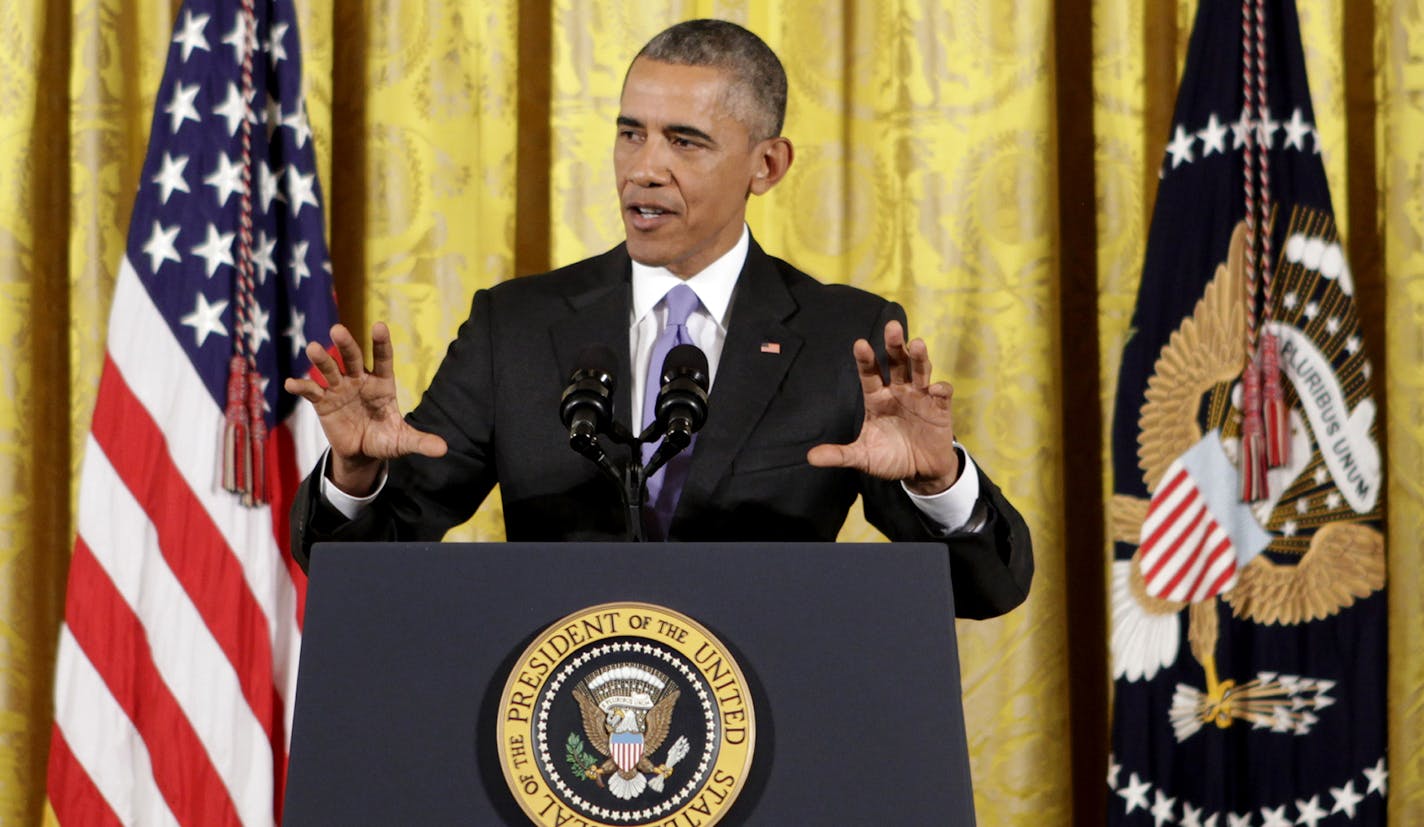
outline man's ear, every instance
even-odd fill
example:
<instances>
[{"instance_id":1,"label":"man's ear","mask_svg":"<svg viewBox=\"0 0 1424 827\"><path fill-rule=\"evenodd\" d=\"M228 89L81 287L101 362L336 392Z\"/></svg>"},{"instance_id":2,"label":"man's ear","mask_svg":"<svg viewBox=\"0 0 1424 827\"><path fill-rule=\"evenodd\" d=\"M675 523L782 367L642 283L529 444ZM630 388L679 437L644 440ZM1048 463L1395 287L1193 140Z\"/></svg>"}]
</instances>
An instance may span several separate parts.
<instances>
[{"instance_id":1,"label":"man's ear","mask_svg":"<svg viewBox=\"0 0 1424 827\"><path fill-rule=\"evenodd\" d=\"M750 186L751 193L762 196L784 177L794 159L794 148L787 138L780 136L760 142L757 147L757 165Z\"/></svg>"}]
</instances>

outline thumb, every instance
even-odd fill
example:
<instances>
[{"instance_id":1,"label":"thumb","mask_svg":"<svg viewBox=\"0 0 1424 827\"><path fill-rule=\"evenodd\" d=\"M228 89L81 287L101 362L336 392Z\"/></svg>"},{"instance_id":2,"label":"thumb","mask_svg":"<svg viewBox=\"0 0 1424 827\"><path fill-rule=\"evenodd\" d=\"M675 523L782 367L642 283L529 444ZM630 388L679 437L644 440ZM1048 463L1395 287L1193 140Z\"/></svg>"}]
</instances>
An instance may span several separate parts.
<instances>
[{"instance_id":1,"label":"thumb","mask_svg":"<svg viewBox=\"0 0 1424 827\"><path fill-rule=\"evenodd\" d=\"M836 444L821 444L811 448L807 454L807 462L814 467L832 468L837 467L856 467L856 456L849 446Z\"/></svg>"},{"instance_id":2,"label":"thumb","mask_svg":"<svg viewBox=\"0 0 1424 827\"><path fill-rule=\"evenodd\" d=\"M403 447L402 453L413 453L433 458L437 458L446 455L448 448L446 441L440 436L421 431L407 425L402 439Z\"/></svg>"}]
</instances>

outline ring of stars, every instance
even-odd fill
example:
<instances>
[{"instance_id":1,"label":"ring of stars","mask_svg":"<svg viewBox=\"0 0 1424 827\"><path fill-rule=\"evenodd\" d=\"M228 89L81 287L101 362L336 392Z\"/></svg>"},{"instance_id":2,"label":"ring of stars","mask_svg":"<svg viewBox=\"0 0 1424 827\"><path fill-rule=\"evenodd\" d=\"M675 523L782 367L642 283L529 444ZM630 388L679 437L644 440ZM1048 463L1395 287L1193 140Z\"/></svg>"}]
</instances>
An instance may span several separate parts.
<instances>
[{"instance_id":1,"label":"ring of stars","mask_svg":"<svg viewBox=\"0 0 1424 827\"><path fill-rule=\"evenodd\" d=\"M547 783L561 793L565 803L576 807L589 816L616 821L646 821L670 813L699 790L709 768L713 765L720 738L719 716L711 695L700 675L681 656L654 644L626 640L589 646L577 655L570 658L548 684L541 698L536 719L535 736L541 769ZM559 691L575 672L595 659L618 653L637 653L657 657L678 672L698 697L706 727L704 746L696 767L683 787L659 804L638 810L621 811L602 807L579 796L565 781L550 749L548 730L550 710Z\"/></svg>"}]
</instances>

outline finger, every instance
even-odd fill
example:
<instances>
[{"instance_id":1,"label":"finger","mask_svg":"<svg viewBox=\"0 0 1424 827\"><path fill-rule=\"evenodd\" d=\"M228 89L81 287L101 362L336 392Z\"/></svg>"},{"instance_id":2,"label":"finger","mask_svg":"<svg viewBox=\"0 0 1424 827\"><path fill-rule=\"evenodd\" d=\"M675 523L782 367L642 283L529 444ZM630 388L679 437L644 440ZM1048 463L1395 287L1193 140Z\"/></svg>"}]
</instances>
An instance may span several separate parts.
<instances>
[{"instance_id":1,"label":"finger","mask_svg":"<svg viewBox=\"0 0 1424 827\"><path fill-rule=\"evenodd\" d=\"M932 368L927 346L922 339L916 338L907 346L910 362L910 369L913 386L919 389L925 389L929 387Z\"/></svg>"},{"instance_id":2,"label":"finger","mask_svg":"<svg viewBox=\"0 0 1424 827\"><path fill-rule=\"evenodd\" d=\"M373 362L372 373L381 378L389 379L393 378L393 348L389 329L384 322L376 322L372 328Z\"/></svg>"},{"instance_id":3,"label":"finger","mask_svg":"<svg viewBox=\"0 0 1424 827\"><path fill-rule=\"evenodd\" d=\"M328 388L339 383L343 378L338 364L320 343L314 341L308 343L306 353L313 366L319 371Z\"/></svg>"},{"instance_id":4,"label":"finger","mask_svg":"<svg viewBox=\"0 0 1424 827\"><path fill-rule=\"evenodd\" d=\"M324 391L322 387L313 380L294 377L289 377L284 382L283 387L289 394L303 398L312 403L319 401Z\"/></svg>"},{"instance_id":5,"label":"finger","mask_svg":"<svg viewBox=\"0 0 1424 827\"><path fill-rule=\"evenodd\" d=\"M948 419L951 432L952 432L952 407L953 387L947 382L942 381L933 384L927 390L927 394L936 408L940 412Z\"/></svg>"},{"instance_id":6,"label":"finger","mask_svg":"<svg viewBox=\"0 0 1424 827\"><path fill-rule=\"evenodd\" d=\"M884 387L884 383L880 365L873 349L866 339L858 339L853 346L853 351L863 392L867 395L877 392Z\"/></svg>"},{"instance_id":7,"label":"finger","mask_svg":"<svg viewBox=\"0 0 1424 827\"><path fill-rule=\"evenodd\" d=\"M892 320L885 325L884 338L886 349L889 379L890 384L901 384L910 382L910 358L905 346L905 338L903 328L897 320Z\"/></svg>"},{"instance_id":8,"label":"finger","mask_svg":"<svg viewBox=\"0 0 1424 827\"><path fill-rule=\"evenodd\" d=\"M346 327L340 324L335 324L331 329L332 341L341 360L345 375L355 378L360 378L364 373L364 358L359 345Z\"/></svg>"}]
</instances>

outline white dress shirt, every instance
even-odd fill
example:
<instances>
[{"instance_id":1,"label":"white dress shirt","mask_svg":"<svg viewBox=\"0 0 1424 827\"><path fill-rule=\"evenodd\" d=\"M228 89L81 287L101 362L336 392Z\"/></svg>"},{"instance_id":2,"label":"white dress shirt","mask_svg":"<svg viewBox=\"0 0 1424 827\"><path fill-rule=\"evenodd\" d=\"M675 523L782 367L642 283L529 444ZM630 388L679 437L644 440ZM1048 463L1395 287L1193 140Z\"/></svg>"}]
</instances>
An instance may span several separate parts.
<instances>
[{"instance_id":1,"label":"white dress shirt","mask_svg":"<svg viewBox=\"0 0 1424 827\"><path fill-rule=\"evenodd\" d=\"M700 304L686 321L687 330L695 345L705 353L708 361L709 389L714 382L727 330L733 294L749 248L750 235L744 224L743 232L734 247L703 270L685 281L664 268L632 262L632 300L629 336L632 373L632 398L640 401L631 413L635 420L631 425L636 434L646 425L642 421L645 396L650 370L649 361L656 342L665 326L668 310L661 302L665 295L679 284L685 284L697 294Z\"/></svg>"},{"instance_id":2,"label":"white dress shirt","mask_svg":"<svg viewBox=\"0 0 1424 827\"><path fill-rule=\"evenodd\" d=\"M632 398L639 401L630 412L634 434L642 431L643 401L648 384L649 360L666 318L667 308L659 303L670 289L685 282L697 295L701 304L686 321L689 335L708 358L709 383L714 383L729 323L733 295L749 249L750 235L745 224L740 238L730 250L699 273L685 280L662 267L652 267L632 261L632 306L630 312L629 342L632 372ZM955 443L961 460L960 478L946 491L928 497L904 490L930 523L943 535L958 530L976 530L982 526L983 516L973 513L979 494L977 470L967 451ZM354 497L338 489L329 477L323 457L322 492L328 502L349 519L354 519L380 492L386 482L384 470L373 492L367 497ZM710 398L710 404L716 406L715 395Z\"/></svg>"}]
</instances>

